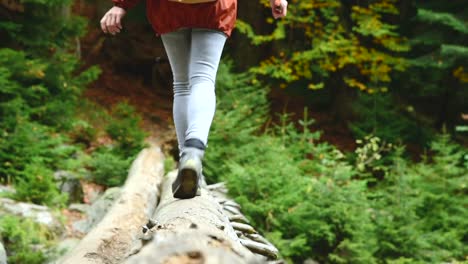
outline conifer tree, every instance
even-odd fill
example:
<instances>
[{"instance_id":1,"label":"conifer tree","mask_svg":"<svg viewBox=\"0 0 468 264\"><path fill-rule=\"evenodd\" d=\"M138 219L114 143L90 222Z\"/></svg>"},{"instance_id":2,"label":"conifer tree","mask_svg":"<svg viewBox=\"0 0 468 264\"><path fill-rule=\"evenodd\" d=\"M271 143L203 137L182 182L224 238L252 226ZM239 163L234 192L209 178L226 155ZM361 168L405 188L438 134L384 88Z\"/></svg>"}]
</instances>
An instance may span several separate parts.
<instances>
[{"instance_id":1,"label":"conifer tree","mask_svg":"<svg viewBox=\"0 0 468 264\"><path fill-rule=\"evenodd\" d=\"M466 9L466 1L457 0L446 2L432 0L434 1L414 1L414 15L402 27L410 40L411 50L408 54L410 66L406 72L400 74L397 78L396 87L400 87L399 92L400 98L409 103L415 104L420 112L426 112L439 128L444 124L451 128L461 121L461 114L468 98L467 84L468 80L468 49L466 45L468 41L468 27L466 23L468 16Z\"/></svg>"}]
</instances>

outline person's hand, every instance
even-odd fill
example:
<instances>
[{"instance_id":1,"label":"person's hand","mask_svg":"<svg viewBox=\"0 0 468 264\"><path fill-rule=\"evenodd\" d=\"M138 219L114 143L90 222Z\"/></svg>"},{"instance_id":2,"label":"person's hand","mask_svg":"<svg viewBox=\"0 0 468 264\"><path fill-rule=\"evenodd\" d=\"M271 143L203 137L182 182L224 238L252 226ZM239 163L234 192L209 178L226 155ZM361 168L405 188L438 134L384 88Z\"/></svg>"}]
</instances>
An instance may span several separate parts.
<instances>
[{"instance_id":1,"label":"person's hand","mask_svg":"<svg viewBox=\"0 0 468 264\"><path fill-rule=\"evenodd\" d=\"M104 33L109 33L113 35L120 32L122 28L121 19L125 16L126 12L126 10L122 8L115 6L114 6L104 15L100 22L101 28L102 29Z\"/></svg>"},{"instance_id":2,"label":"person's hand","mask_svg":"<svg viewBox=\"0 0 468 264\"><path fill-rule=\"evenodd\" d=\"M288 2L285 0L270 0L270 5L272 9L272 14L275 19L281 18L286 16L287 14L287 10Z\"/></svg>"}]
</instances>

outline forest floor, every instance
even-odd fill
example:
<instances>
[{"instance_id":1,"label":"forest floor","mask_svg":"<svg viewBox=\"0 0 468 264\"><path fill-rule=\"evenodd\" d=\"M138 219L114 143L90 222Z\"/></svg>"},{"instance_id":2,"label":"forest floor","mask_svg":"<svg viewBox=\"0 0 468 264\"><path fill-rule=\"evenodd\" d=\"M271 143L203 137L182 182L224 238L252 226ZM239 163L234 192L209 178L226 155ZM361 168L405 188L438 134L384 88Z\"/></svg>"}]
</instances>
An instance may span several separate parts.
<instances>
[{"instance_id":1,"label":"forest floor","mask_svg":"<svg viewBox=\"0 0 468 264\"><path fill-rule=\"evenodd\" d=\"M102 73L99 79L91 84L83 95L88 99L104 107L109 108L117 103L125 101L132 105L142 117L142 128L149 133L149 138L152 142L160 144L164 142L174 140L175 135L175 131L172 124L172 98L166 95L159 94L144 83L139 77L132 75L113 74L112 66L104 63L99 65L101 67Z\"/></svg>"}]
</instances>

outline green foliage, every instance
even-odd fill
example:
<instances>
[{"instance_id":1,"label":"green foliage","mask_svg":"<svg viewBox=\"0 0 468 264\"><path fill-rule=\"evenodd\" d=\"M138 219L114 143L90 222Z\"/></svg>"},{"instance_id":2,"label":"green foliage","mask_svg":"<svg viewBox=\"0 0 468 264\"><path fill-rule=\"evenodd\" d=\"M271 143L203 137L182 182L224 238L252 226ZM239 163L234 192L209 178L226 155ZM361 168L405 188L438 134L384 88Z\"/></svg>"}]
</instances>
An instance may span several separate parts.
<instances>
[{"instance_id":1,"label":"green foliage","mask_svg":"<svg viewBox=\"0 0 468 264\"><path fill-rule=\"evenodd\" d=\"M425 124L418 123L412 115L416 114L411 106L405 108L389 94L367 94L361 93L355 101L353 107L356 114L356 120L349 123L350 128L356 138L363 138L368 135L372 134L385 141L395 143L399 141L422 145L429 141L431 137L430 130Z\"/></svg>"},{"instance_id":2,"label":"green foliage","mask_svg":"<svg viewBox=\"0 0 468 264\"><path fill-rule=\"evenodd\" d=\"M29 0L20 2L19 12L10 13L5 9L0 18L0 33L3 37L0 41L0 114L2 118L0 122L0 181L14 184L17 190L15 198L41 204L62 206L66 198L57 191L52 174L56 169L82 170L83 160L73 157L82 151L76 146L69 145L70 140L65 135L66 130L77 126L72 126L76 108L83 88L97 77L99 70L95 67L80 69L79 59L74 52L77 38L83 34L86 24L82 18L70 15L71 1L56 1Z\"/></svg>"},{"instance_id":3,"label":"green foliage","mask_svg":"<svg viewBox=\"0 0 468 264\"><path fill-rule=\"evenodd\" d=\"M96 129L88 122L84 120L77 119L71 123L71 129L69 133L70 138L76 143L82 143L88 146L96 139L97 133Z\"/></svg>"},{"instance_id":4,"label":"green foliage","mask_svg":"<svg viewBox=\"0 0 468 264\"><path fill-rule=\"evenodd\" d=\"M324 144L315 144L318 135L309 131L310 120L303 120L303 133L298 133L295 127L285 120L284 126L276 127L266 133L260 130L267 114L265 89L251 84L245 74L230 74L224 65L220 68L218 86L220 91L217 114L210 136L204 172L211 181L215 175L227 181L231 194L243 205L243 210L253 222L255 226L264 232L275 244L279 246L283 256L295 262L311 257L322 262L328 260L337 263L375 263L371 253L375 250L375 242L372 238L372 226L366 209L369 205L363 192L365 184L359 181L349 182L350 178L354 173L351 168L331 146ZM312 155L317 158L313 165L304 158ZM306 175L313 171L315 175Z\"/></svg>"},{"instance_id":5,"label":"green foliage","mask_svg":"<svg viewBox=\"0 0 468 264\"><path fill-rule=\"evenodd\" d=\"M395 157L393 154L395 151L394 145L390 143L382 142L379 137L371 136L367 136L362 140L357 140L358 146L355 151L354 162L356 168L359 173L358 178L366 180L369 186L372 186L380 180L385 179L391 170L391 166Z\"/></svg>"},{"instance_id":6,"label":"green foliage","mask_svg":"<svg viewBox=\"0 0 468 264\"><path fill-rule=\"evenodd\" d=\"M450 1L450 3L443 3L439 1L432 0L414 2L415 15L403 25L405 35L409 38L412 49L406 56L410 64L408 71L400 73L395 76L395 85L398 89L400 95L404 95L404 100L414 105L415 111L420 114L425 113L428 119L434 121L440 128L445 123L450 131L459 121L459 115L465 111L465 106L468 97L468 93L465 87L468 82L468 50L466 46L468 39L468 26L466 25L467 13L463 11L466 5L465 1L459 0Z\"/></svg>"},{"instance_id":7,"label":"green foliage","mask_svg":"<svg viewBox=\"0 0 468 264\"><path fill-rule=\"evenodd\" d=\"M355 118L348 104L352 97L331 102L345 102L331 110L342 119L344 111L354 118L353 129L358 138L371 133L390 141L401 140L427 146L432 134L424 131L436 126L440 128L445 122L450 130L460 123L460 114L465 111L463 106L468 97L467 91L464 87L468 81L468 53L466 48L468 27L465 22L467 17L464 7L466 3L462 0L446 2L436 1L399 2L392 0L366 1L331 1L325 0L301 1L290 1L288 8L288 16L275 22L271 18L267 18L267 22L274 25L273 33L259 36L246 21L238 22L238 30L245 35L256 45L270 43L274 53L262 61L258 66L251 69L255 74L268 77L275 86L291 89L332 89L331 98L339 98L342 90L351 87L382 98L376 99L378 108L389 107L375 111L366 111L372 108L365 96L360 96L357 108L362 108ZM265 6L269 8L269 1L261 1Z\"/></svg>"},{"instance_id":8,"label":"green foliage","mask_svg":"<svg viewBox=\"0 0 468 264\"><path fill-rule=\"evenodd\" d=\"M284 25L280 24L276 27L274 32L270 35L259 35L255 34L254 29L248 23L241 20L237 20L236 25L236 29L240 32L244 34L251 40L252 44L257 45L263 44L263 43L281 39L285 38L285 30Z\"/></svg>"},{"instance_id":9,"label":"green foliage","mask_svg":"<svg viewBox=\"0 0 468 264\"><path fill-rule=\"evenodd\" d=\"M8 263L15 264L21 264L25 263L32 264L41 264L45 262L47 258L45 254L45 249L50 250L51 246L49 241L54 239L54 236L44 227L39 224L35 223L31 220L12 216L2 216L0 219L0 238L2 239L8 255ZM39 246L41 248L34 248Z\"/></svg>"},{"instance_id":10,"label":"green foliage","mask_svg":"<svg viewBox=\"0 0 468 264\"><path fill-rule=\"evenodd\" d=\"M78 75L73 74L79 64L77 58L73 55L61 50L44 54L43 50L49 50L57 46L64 47L67 43L59 43L58 36L46 34L55 31L50 29L59 29L62 24L58 23L53 26L45 27L40 23L31 23L34 25L25 25L21 28L33 29L43 40L38 44L32 39L34 34L16 31L14 40L25 45L36 45L41 46L41 50L29 49L25 51L16 51L8 48L0 49L0 82L5 85L0 92L2 96L1 103L8 106L10 101L18 101L15 105L24 106L20 109L26 115L31 115L36 120L52 125L63 124L70 115L83 86L96 78L99 71L95 68L91 68ZM76 32L64 32L63 38L69 39L77 34ZM43 23L56 23L50 19L42 17L38 18ZM14 109L6 109L2 108L2 113L19 112ZM35 17L29 17L24 23L31 22ZM40 13L38 6L34 11Z\"/></svg>"},{"instance_id":11,"label":"green foliage","mask_svg":"<svg viewBox=\"0 0 468 264\"><path fill-rule=\"evenodd\" d=\"M147 145L144 141L146 134L140 127L141 118L136 112L134 108L125 102L116 105L112 108L109 123L106 124L105 129L106 133L113 139L113 145L101 147L92 154L91 159L88 163L93 172L93 180L101 184L109 186L117 186L121 185L125 182L131 162L136 158L136 155Z\"/></svg>"},{"instance_id":12,"label":"green foliage","mask_svg":"<svg viewBox=\"0 0 468 264\"><path fill-rule=\"evenodd\" d=\"M468 33L468 26L462 21L451 13L439 12L435 12L435 11L422 8L417 9L417 17L420 21L431 24L439 24L444 25L454 30L464 33Z\"/></svg>"},{"instance_id":13,"label":"green foliage","mask_svg":"<svg viewBox=\"0 0 468 264\"><path fill-rule=\"evenodd\" d=\"M250 81L247 74L231 74L225 64L220 66L218 88L219 93L218 110L210 135L204 168L208 180L226 180L231 194L240 204L253 225L269 238L280 250L282 256L291 262L298 263L310 258L322 263L436 263L461 260L467 255L466 238L467 222L466 186L468 168L461 147L449 142L447 135L433 142L431 149L432 156L419 163L413 163L405 160L403 147L389 145L374 137L365 138L349 163L342 153L330 145L319 142L319 133L309 131L312 121L306 115L299 125L291 123L288 115L282 115L279 125L263 126L267 115L265 89L255 82Z\"/></svg>"},{"instance_id":14,"label":"green foliage","mask_svg":"<svg viewBox=\"0 0 468 264\"><path fill-rule=\"evenodd\" d=\"M231 64L221 64L218 71L217 79L218 95L216 115L211 130L208 144L207 159L208 161L204 167L204 173L212 177L207 179L215 182L220 180L221 172L227 169L227 164L217 162L229 157L231 151L239 146L250 143L252 134L258 132L258 128L264 124L267 116L268 106L266 96L267 90L257 85L251 84L251 75L246 73L234 75L230 73Z\"/></svg>"},{"instance_id":15,"label":"green foliage","mask_svg":"<svg viewBox=\"0 0 468 264\"><path fill-rule=\"evenodd\" d=\"M67 128L74 113L78 99L84 86L98 76L99 70L93 67L82 71L78 75L76 71L79 66L78 59L71 51L75 44L75 38L84 33L85 21L69 14L71 1L46 1L30 0L20 2L24 7L24 13L9 16L5 22L4 17L0 17L0 31L4 37L0 43L0 114L4 117L0 123L1 134L10 133L15 130L18 123L29 120L50 126L61 128ZM11 47L24 49L22 51L10 49Z\"/></svg>"},{"instance_id":16,"label":"green foliage","mask_svg":"<svg viewBox=\"0 0 468 264\"><path fill-rule=\"evenodd\" d=\"M372 254L376 247L372 235L373 231L369 215L365 210L369 206L364 195L365 185L361 182L355 181L344 184L343 174L336 175L336 179L325 177L313 177L302 174L297 164L305 160L294 160L288 148L277 139L267 136L250 139L254 142L238 147L238 151L230 154L228 170L224 174L231 192L243 206L243 210L253 221L255 226L260 229L279 246L283 256L296 262L300 262L309 256L321 262L330 261L334 263L375 263ZM341 167L337 171L344 171Z\"/></svg>"},{"instance_id":17,"label":"green foliage","mask_svg":"<svg viewBox=\"0 0 468 264\"><path fill-rule=\"evenodd\" d=\"M70 14L72 1L63 1L57 0L53 1L35 0L20 1L24 6L24 10L21 15L11 16L5 21L0 20L0 32L4 33L5 38L1 39L0 44L12 44L19 45L33 52L44 55L60 49L68 49L72 44L76 40L70 37L79 37L85 32L86 24L86 20Z\"/></svg>"},{"instance_id":18,"label":"green foliage","mask_svg":"<svg viewBox=\"0 0 468 264\"><path fill-rule=\"evenodd\" d=\"M281 144L287 147L293 159L299 161L297 165L301 170L304 175L325 176L345 181L351 178L355 173L351 166L344 161L344 154L334 147L326 143L319 143L321 133L318 131L312 132L309 128L315 121L308 118L307 109L304 109L304 114L303 119L298 121L299 124L295 124L287 113L280 116L280 123L272 128L272 135L281 139ZM309 159L314 159L318 162L308 162Z\"/></svg>"},{"instance_id":19,"label":"green foliage","mask_svg":"<svg viewBox=\"0 0 468 264\"><path fill-rule=\"evenodd\" d=\"M357 119L353 121L350 127L357 138L361 138L368 134L374 134L387 141L394 142L398 140L408 143L416 143L421 146L427 146L432 134L430 127L436 125L440 127L445 123L451 130L459 116L464 110L463 106L468 96L467 90L463 87L468 80L466 71L467 65L467 50L464 44L467 40L467 28L463 20L466 15L457 11L464 5L463 1L451 1L449 6L438 1L426 1L424 2L415 2L411 7L415 9L415 16L403 23L404 33L409 39L412 49L405 55L409 63L408 70L394 75L393 94L386 96L380 95L359 95L358 99L354 104L354 109L357 114Z\"/></svg>"},{"instance_id":20,"label":"green foliage","mask_svg":"<svg viewBox=\"0 0 468 264\"><path fill-rule=\"evenodd\" d=\"M116 153L114 149L109 147L103 147L93 153L89 164L93 170L93 181L100 184L108 186L118 186L122 185L125 181L127 177L129 168L134 158L133 156L129 157L123 157L117 153Z\"/></svg>"},{"instance_id":21,"label":"green foliage","mask_svg":"<svg viewBox=\"0 0 468 264\"><path fill-rule=\"evenodd\" d=\"M74 160L73 156L78 150L76 147L66 144L67 138L62 135L53 133L53 130L43 125L27 121L20 121L11 133L5 131L0 137L0 162L2 165L0 169L1 180L8 183L14 183L17 191L14 197L16 199L40 204L60 206L66 201L66 197L60 194L53 179L53 170L60 168L65 170L71 159Z\"/></svg>"},{"instance_id":22,"label":"green foliage","mask_svg":"<svg viewBox=\"0 0 468 264\"><path fill-rule=\"evenodd\" d=\"M114 140L117 142L116 151L124 157L132 157L134 156L145 147L144 140L147 134L139 127L141 122L141 117L137 115L133 107L126 103L120 103L113 107L111 112L112 118L111 122L107 125L106 131L110 136Z\"/></svg>"},{"instance_id":23,"label":"green foliage","mask_svg":"<svg viewBox=\"0 0 468 264\"><path fill-rule=\"evenodd\" d=\"M52 206L63 206L67 199L66 193L65 195L60 193L54 180L53 171L45 167L40 160L33 160L32 163L26 165L25 169L21 172L21 176L15 186L16 192L13 197L18 200L30 202L37 204Z\"/></svg>"},{"instance_id":24,"label":"green foliage","mask_svg":"<svg viewBox=\"0 0 468 264\"><path fill-rule=\"evenodd\" d=\"M76 104L84 86L96 77L99 72L96 68L91 68L79 74L75 74L78 64L78 59L64 51L58 51L45 55L32 49L25 51L19 51L7 48L0 48L0 113L2 117L0 124L0 164L0 177L1 181L15 182L20 178L23 170L34 160L35 166L39 167L38 162L43 163L43 168L56 169L76 151L75 147L66 146L67 138L57 133L58 129L68 128L75 113ZM22 43L31 36L22 31L15 32L13 40L18 43ZM45 33L41 37L44 45L52 45L58 41ZM76 34L72 32L67 32L68 39ZM48 30L53 30L42 28L40 32ZM40 12L40 6L36 12ZM63 46L64 43L56 45ZM50 6L53 3L46 3Z\"/></svg>"},{"instance_id":25,"label":"green foliage","mask_svg":"<svg viewBox=\"0 0 468 264\"><path fill-rule=\"evenodd\" d=\"M15 182L22 177L22 173L28 165L34 162L40 162L45 167L52 169L60 168L62 164L66 162L67 159L71 159L73 154L77 151L77 148L66 144L67 138L59 134L55 134L53 130L43 125L32 122L20 120L13 131L9 132L5 131L0 136L0 162L2 165L0 168L0 176L2 181Z\"/></svg>"},{"instance_id":26,"label":"green foliage","mask_svg":"<svg viewBox=\"0 0 468 264\"><path fill-rule=\"evenodd\" d=\"M52 174L58 169L84 173L84 165L90 163L81 146L68 144L82 143L89 147L99 131L84 119L78 119L77 107L82 103L81 93L86 85L97 78L100 72L97 67L83 68L79 58L78 41L86 26L85 20L71 14L72 1L25 0L19 1L22 6L18 13L2 9L0 17L0 108L0 182L14 183L16 191L12 198L20 200L57 207L63 206L67 197L58 191ZM97 179L112 185L122 184L131 160L143 146L144 133L136 126L139 121L130 107L120 106L114 112L116 119L112 121L107 130L116 145L110 150L102 148L91 156ZM53 238L43 227L30 221L3 215L0 219L0 235L9 255L8 263L44 263ZM71 135L71 141L66 135Z\"/></svg>"},{"instance_id":27,"label":"green foliage","mask_svg":"<svg viewBox=\"0 0 468 264\"><path fill-rule=\"evenodd\" d=\"M45 59L29 59L26 53L9 49L0 49L0 82L3 85L0 89L0 113L8 118L1 122L0 128L8 130L14 129L15 123L19 117L28 118L47 125L62 127L66 127L69 119L74 113L75 106L81 93L82 88L88 83L95 78L99 72L96 68L91 68L75 77L71 75L77 66L77 59L65 54L57 54Z\"/></svg>"},{"instance_id":28,"label":"green foliage","mask_svg":"<svg viewBox=\"0 0 468 264\"><path fill-rule=\"evenodd\" d=\"M382 181L379 185L371 194L375 203L374 216L379 244L378 257L396 260L402 258L423 263L437 263L464 258L468 251L466 244L466 230L468 226L468 215L466 209L466 182L468 178L468 167L462 163L462 159L464 151L448 140L448 135L440 136L432 145L431 149L434 153L431 163L428 159L418 164L411 165L402 158L395 158L393 169L386 181ZM403 152L400 148L399 155Z\"/></svg>"},{"instance_id":29,"label":"green foliage","mask_svg":"<svg viewBox=\"0 0 468 264\"><path fill-rule=\"evenodd\" d=\"M391 78L391 73L404 70L407 64L400 54L410 49L403 38L399 37L397 25L391 23L391 17L399 14L394 0L383 0L368 2L357 1L319 0L306 1L293 0L288 7L288 16L275 23L276 27L272 34L263 36L255 34L249 25L241 21L238 28L243 33L257 45L266 42L276 41L276 45L281 47L276 54L260 63L258 67L253 68L252 72L279 80L291 84L298 83L313 90L323 88L333 80L336 85L347 86L370 92L387 91ZM269 7L269 3L263 2L265 6ZM267 22L272 23L271 18Z\"/></svg>"}]
</instances>

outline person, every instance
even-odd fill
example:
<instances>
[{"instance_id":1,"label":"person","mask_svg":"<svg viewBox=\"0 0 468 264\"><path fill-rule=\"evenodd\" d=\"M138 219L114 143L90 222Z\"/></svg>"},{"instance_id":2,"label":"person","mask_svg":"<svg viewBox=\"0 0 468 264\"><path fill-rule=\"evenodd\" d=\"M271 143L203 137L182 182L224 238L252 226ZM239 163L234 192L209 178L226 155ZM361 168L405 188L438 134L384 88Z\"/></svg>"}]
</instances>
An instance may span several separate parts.
<instances>
[{"instance_id":1,"label":"person","mask_svg":"<svg viewBox=\"0 0 468 264\"><path fill-rule=\"evenodd\" d=\"M237 15L237 0L146 0L146 6L147 16L156 34L161 36L164 47L167 54L173 75L173 90L174 94L173 109L173 117L175 125L180 157L177 176L172 185L173 197L183 199L192 198L200 194L200 186L202 179L202 162L207 144L209 130L214 116L216 103L215 90L215 82L217 70L225 42L233 30ZM114 5L103 17L100 22L103 32L114 35L122 31L122 19L128 10L137 4L140 0L112 0ZM284 0L270 0L273 17L277 19L286 16L288 2Z\"/></svg>"}]
</instances>

